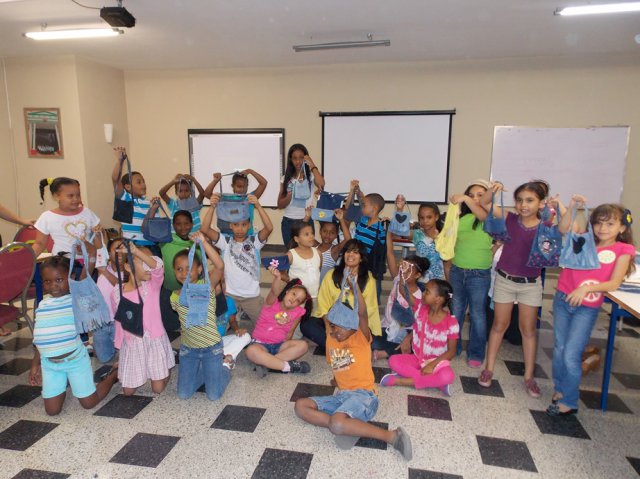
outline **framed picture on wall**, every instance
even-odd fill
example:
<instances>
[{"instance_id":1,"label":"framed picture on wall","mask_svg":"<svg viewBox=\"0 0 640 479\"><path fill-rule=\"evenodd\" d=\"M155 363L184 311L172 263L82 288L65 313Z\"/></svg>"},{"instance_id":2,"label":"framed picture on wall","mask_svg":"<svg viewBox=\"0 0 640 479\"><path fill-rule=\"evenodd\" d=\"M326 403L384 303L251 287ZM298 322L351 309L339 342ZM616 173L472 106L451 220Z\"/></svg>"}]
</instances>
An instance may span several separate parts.
<instances>
[{"instance_id":1,"label":"framed picture on wall","mask_svg":"<svg viewBox=\"0 0 640 479\"><path fill-rule=\"evenodd\" d=\"M60 112L60 108L24 108L24 112L27 141L28 156L31 158L63 158L63 151L62 136Z\"/></svg>"}]
</instances>

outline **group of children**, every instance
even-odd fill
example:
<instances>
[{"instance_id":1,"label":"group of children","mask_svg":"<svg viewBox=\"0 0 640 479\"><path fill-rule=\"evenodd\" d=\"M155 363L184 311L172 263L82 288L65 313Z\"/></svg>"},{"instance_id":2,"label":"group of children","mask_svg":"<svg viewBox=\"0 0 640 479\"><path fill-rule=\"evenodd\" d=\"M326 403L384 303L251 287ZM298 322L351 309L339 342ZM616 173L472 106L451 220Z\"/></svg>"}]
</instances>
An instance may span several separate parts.
<instances>
[{"instance_id":1,"label":"group of children","mask_svg":"<svg viewBox=\"0 0 640 479\"><path fill-rule=\"evenodd\" d=\"M229 383L237 355L243 350L260 378L272 371L305 374L312 368L302 359L311 340L325 353L339 391L334 396L299 399L295 406L295 413L306 422L330 429L339 447L352 447L359 436L377 438L395 446L407 460L412 456L410 437L403 428L387 431L370 424L379 403L371 363L387 357L392 372L381 379L381 387L437 388L449 397L455 376L450 361L461 352L460 334L467 311L471 314L467 366L481 369L479 385L490 388L498 352L515 303L518 307L525 366L524 387L533 398L541 395L533 375L537 348L536 319L542 300L541 269L526 264L540 222L551 223L556 214L561 234L578 229L571 214L587 200L575 194L566 209L557 197L550 198L548 184L539 180L521 185L514 191L515 211L504 214L507 237L498 242L482 229L494 196L504 191L501 183L476 180L461 194L452 195L450 202L461 206L453 259L443 262L435 243L443 227L438 205L429 202L419 206L417 226L408 233L417 253L397 261L393 248L394 237L381 213L386 201L377 193L364 194L354 179L344 206L335 210L333 220L320 222L319 243L311 216L312 185L322 189L325 180L302 144L290 147L278 204L286 209L281 231L289 249L286 257L276 258L268 265L273 282L265 300L260 295L260 253L274 227L258 199L267 186L263 177L250 169L232 176L232 189L247 206L243 217L213 227L213 215L229 198L213 190L223 176L217 172L205 189L190 175L178 175L160 190L160 198L147 199L144 178L138 171L120 175L127 152L118 147L112 179L117 198L133 203L133 221L122 225L122 236L106 240L98 217L82 204L79 182L66 177L41 182L41 196L47 184L58 207L42 214L35 224L38 234L32 249L39 255L53 238L53 255L40 266L46 295L37 307L34 335L36 350L29 380L36 385L41 379L46 413L59 414L65 398L67 380L85 408L95 407L119 379L124 395L130 395L149 381L155 394L164 391L176 362L167 332L181 329L177 395L186 400L203 384L209 400L220 399ZM628 212L620 205L597 206L590 218L601 267L590 270L562 269L554 302L553 396L547 413L553 416L576 414L582 352L588 341L605 291L615 290L633 266L634 250ZM88 352L76 331L68 279L93 276L114 321L93 330L93 347L100 362L112 362L112 368L95 387ZM171 243L155 244L144 237L144 223L155 215L162 198L168 204L173 228ZM72 264L61 254L75 249L82 240L89 251L89 263ZM379 307L382 278L388 268L394 281L382 316ZM496 313L488 336L486 309L490 301ZM200 222L200 207L204 198L210 199L210 207ZM258 180L258 189L248 193L248 174ZM253 213L260 215L262 230L253 232ZM500 246L501 254L492 280L493 255ZM357 199L360 204L359 218L348 214ZM406 210L402 195L395 200L398 213ZM174 185L176 198L167 195Z\"/></svg>"}]
</instances>

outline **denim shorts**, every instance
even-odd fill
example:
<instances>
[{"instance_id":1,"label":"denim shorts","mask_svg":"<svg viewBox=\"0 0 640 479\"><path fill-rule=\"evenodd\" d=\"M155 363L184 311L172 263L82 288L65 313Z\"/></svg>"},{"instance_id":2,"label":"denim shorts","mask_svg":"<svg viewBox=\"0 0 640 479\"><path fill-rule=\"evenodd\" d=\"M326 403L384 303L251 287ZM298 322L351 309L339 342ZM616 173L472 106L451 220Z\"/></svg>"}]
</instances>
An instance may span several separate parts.
<instances>
[{"instance_id":1,"label":"denim shorts","mask_svg":"<svg viewBox=\"0 0 640 479\"><path fill-rule=\"evenodd\" d=\"M260 341L255 341L255 343L260 345L264 347L270 355L275 355L279 352L280 348L283 343L268 344L259 342Z\"/></svg>"},{"instance_id":2,"label":"denim shorts","mask_svg":"<svg viewBox=\"0 0 640 479\"><path fill-rule=\"evenodd\" d=\"M65 392L67 388L67 381L69 382L73 395L78 398L84 398L93 394L96 390L93 378L93 372L89 356L86 347L80 346L76 351L61 360L61 362L53 362L45 357L41 358L42 376L42 397L46 399L55 397Z\"/></svg>"},{"instance_id":3,"label":"denim shorts","mask_svg":"<svg viewBox=\"0 0 640 479\"><path fill-rule=\"evenodd\" d=\"M357 419L366 422L370 421L376 414L378 407L378 399L375 393L372 391L361 389L355 390L338 390L333 396L318 396L310 397L316 404L319 411L332 415L336 413L343 413L354 419Z\"/></svg>"}]
</instances>

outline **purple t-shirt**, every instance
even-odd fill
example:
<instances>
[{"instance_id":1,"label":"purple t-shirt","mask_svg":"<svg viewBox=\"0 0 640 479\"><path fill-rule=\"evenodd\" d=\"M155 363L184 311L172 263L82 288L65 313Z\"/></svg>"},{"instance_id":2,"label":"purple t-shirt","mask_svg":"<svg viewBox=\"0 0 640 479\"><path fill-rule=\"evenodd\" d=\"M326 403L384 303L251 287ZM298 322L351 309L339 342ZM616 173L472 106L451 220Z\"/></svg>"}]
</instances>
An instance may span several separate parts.
<instances>
[{"instance_id":1,"label":"purple t-shirt","mask_svg":"<svg viewBox=\"0 0 640 479\"><path fill-rule=\"evenodd\" d=\"M537 229L537 225L533 227L527 228L522 225L519 215L508 211L506 219L506 224L510 240L504 244L502 254L497 264L497 268L513 276L530 277L538 277L541 273L541 269L526 266Z\"/></svg>"}]
</instances>

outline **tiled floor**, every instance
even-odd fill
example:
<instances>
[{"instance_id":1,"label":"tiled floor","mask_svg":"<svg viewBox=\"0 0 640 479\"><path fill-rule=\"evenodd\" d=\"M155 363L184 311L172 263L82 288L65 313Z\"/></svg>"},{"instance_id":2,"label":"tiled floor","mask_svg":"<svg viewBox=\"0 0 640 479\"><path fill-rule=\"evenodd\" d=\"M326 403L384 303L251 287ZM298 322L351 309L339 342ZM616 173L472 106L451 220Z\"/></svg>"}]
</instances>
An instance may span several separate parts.
<instances>
[{"instance_id":1,"label":"tiled floor","mask_svg":"<svg viewBox=\"0 0 640 479\"><path fill-rule=\"evenodd\" d=\"M328 431L306 425L293 413L293 402L298 398L334 392L323 356L315 354L313 345L305 358L312 366L312 373L302 376L273 373L259 380L244 356L240 356L230 384L221 401L209 402L201 392L187 402L177 399L175 371L166 392L158 396L145 386L134 397L124 397L117 385L106 400L92 411L86 411L69 395L63 411L57 418L45 415L39 388L27 385L31 354L29 330L23 327L0 344L0 478L281 478L372 477L420 479L557 477L566 478L621 478L640 477L640 327L625 325L623 334L617 337L608 413L598 411L601 371L585 376L582 386L579 416L556 421L543 414L552 391L550 352L553 346L551 309L554 275L550 275L545 296L536 375L544 397L537 400L527 396L522 385L523 366L521 348L504 343L491 389L477 386L478 371L467 367L463 357L452 361L457 376L452 388L452 397L443 397L439 391L402 388L382 389L375 424L388 429L402 426L412 438L414 458L407 464L394 449L378 441L360 439L351 450L339 450ZM602 347L606 336L607 319L603 312L596 327L592 343ZM377 381L389 371L387 361L377 361L374 371ZM174 347L179 344L179 337L174 337ZM94 369L101 367L94 358Z\"/></svg>"}]
</instances>

